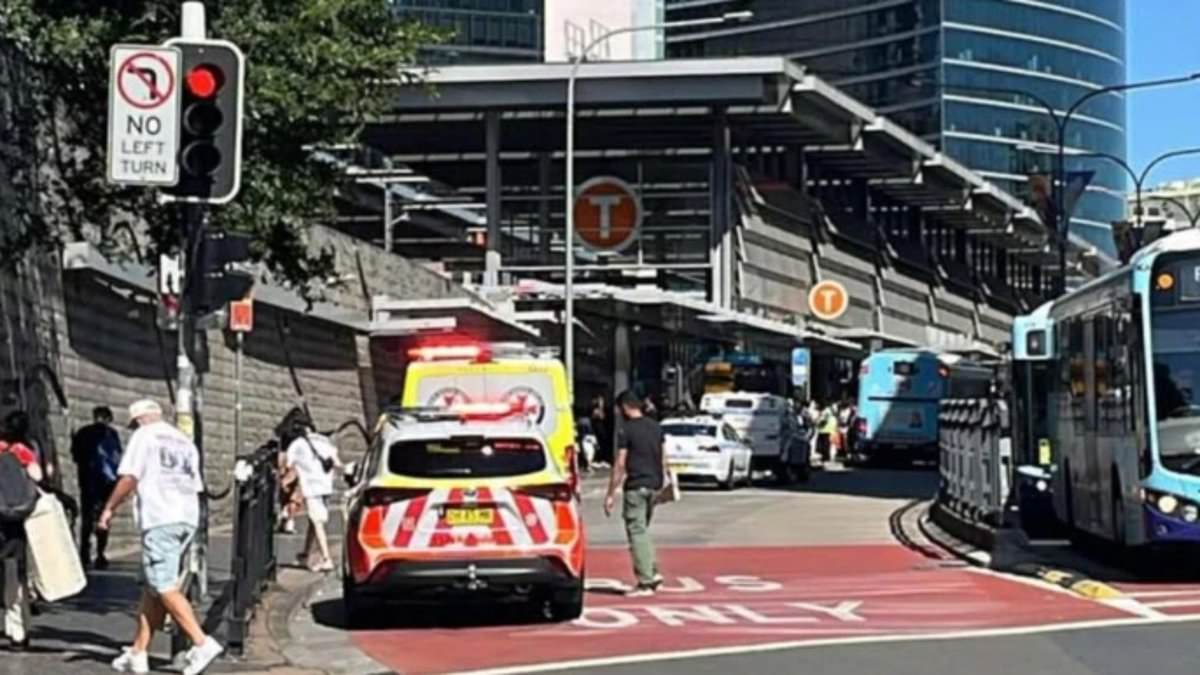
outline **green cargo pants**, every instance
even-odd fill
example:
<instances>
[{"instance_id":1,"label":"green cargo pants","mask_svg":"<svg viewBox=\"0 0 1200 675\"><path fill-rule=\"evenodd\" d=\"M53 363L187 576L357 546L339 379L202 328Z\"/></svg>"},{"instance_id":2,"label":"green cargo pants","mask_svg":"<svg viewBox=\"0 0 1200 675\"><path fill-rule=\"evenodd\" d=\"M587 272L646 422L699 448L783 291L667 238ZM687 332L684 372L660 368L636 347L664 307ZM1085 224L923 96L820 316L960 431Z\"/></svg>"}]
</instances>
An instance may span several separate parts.
<instances>
[{"instance_id":1,"label":"green cargo pants","mask_svg":"<svg viewBox=\"0 0 1200 675\"><path fill-rule=\"evenodd\" d=\"M623 515L633 563L634 572L639 586L652 586L658 571L654 547L648 529L653 513L656 495L654 491L648 488L637 488L624 491L623 502Z\"/></svg>"}]
</instances>

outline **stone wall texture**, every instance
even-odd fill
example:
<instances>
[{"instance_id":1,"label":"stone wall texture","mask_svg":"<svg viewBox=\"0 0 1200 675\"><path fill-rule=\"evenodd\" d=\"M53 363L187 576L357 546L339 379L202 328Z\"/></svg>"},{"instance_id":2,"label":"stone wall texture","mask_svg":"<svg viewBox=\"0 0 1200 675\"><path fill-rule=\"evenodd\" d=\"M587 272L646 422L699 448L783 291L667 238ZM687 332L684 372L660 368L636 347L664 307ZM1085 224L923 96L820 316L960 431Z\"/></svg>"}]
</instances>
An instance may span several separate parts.
<instances>
[{"instance_id":1,"label":"stone wall texture","mask_svg":"<svg viewBox=\"0 0 1200 675\"><path fill-rule=\"evenodd\" d=\"M94 405L112 406L119 425L126 423L126 406L137 398L152 397L170 409L176 376L177 332L156 329L154 300L145 289L97 270L63 270L57 259L50 257L21 263L15 272L0 274L0 415L19 408L30 412L37 440L55 460L62 485L68 492L76 493L76 470L69 457L70 433L89 422ZM350 324L257 303L255 330L244 339L242 386L242 452L251 451L269 438L276 423L291 406L307 403L320 429L333 429L355 419L369 427L382 402L399 392L403 365L387 350ZM310 234L314 246L334 248L341 277L356 279L330 291L327 299L366 323L369 305L356 278L361 268L373 294L386 293L399 298L433 298L460 295L465 291L433 271L319 226ZM213 492L227 488L236 452L234 442L237 342L233 335L221 330L208 330L203 399L203 430L207 480ZM338 443L349 457L363 449L363 438L351 427L338 435ZM226 521L231 499L213 503L217 522ZM129 535L129 522L120 523L118 535Z\"/></svg>"}]
</instances>

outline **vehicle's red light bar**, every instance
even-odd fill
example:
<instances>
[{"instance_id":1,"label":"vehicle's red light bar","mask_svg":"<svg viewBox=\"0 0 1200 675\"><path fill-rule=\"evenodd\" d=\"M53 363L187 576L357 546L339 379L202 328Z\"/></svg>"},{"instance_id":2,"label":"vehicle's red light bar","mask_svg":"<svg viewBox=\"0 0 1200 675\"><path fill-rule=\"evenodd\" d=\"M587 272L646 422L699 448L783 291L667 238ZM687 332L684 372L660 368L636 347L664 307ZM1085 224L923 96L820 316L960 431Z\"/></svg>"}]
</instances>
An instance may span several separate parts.
<instances>
[{"instance_id":1,"label":"vehicle's red light bar","mask_svg":"<svg viewBox=\"0 0 1200 675\"><path fill-rule=\"evenodd\" d=\"M416 347L409 350L408 354L411 359L423 361L450 360L472 360L476 361L487 360L489 353L482 345L437 345Z\"/></svg>"},{"instance_id":2,"label":"vehicle's red light bar","mask_svg":"<svg viewBox=\"0 0 1200 675\"><path fill-rule=\"evenodd\" d=\"M504 416L523 412L524 408L520 403L488 402L470 403L455 405L447 409L451 412L469 418L478 417L482 418Z\"/></svg>"}]
</instances>

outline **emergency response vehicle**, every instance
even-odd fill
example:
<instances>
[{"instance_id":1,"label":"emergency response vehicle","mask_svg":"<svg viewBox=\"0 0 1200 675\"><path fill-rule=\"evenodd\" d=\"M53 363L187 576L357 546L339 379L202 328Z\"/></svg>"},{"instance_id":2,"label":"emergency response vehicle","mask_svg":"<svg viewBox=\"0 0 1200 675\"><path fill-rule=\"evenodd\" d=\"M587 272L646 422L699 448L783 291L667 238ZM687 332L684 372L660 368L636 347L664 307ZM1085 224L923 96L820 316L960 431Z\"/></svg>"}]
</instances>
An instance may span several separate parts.
<instances>
[{"instance_id":1,"label":"emergency response vehicle","mask_svg":"<svg viewBox=\"0 0 1200 675\"><path fill-rule=\"evenodd\" d=\"M347 532L343 563L343 593L346 615L356 625L368 620L375 607L391 602L438 604L470 597L525 601L545 608L552 619L577 619L583 607L585 539L576 474L560 467L531 410L516 403L476 403L437 409L395 409L384 414L362 463L355 466L348 497Z\"/></svg>"},{"instance_id":2,"label":"emergency response vehicle","mask_svg":"<svg viewBox=\"0 0 1200 675\"><path fill-rule=\"evenodd\" d=\"M476 403L504 403L520 405L532 415L548 442L556 464L564 471L574 471L577 463L575 425L571 407L571 397L564 365L557 357L557 349L534 347L521 343L466 342L421 345L408 351L409 360L400 405L407 408L420 407L444 408Z\"/></svg>"}]
</instances>

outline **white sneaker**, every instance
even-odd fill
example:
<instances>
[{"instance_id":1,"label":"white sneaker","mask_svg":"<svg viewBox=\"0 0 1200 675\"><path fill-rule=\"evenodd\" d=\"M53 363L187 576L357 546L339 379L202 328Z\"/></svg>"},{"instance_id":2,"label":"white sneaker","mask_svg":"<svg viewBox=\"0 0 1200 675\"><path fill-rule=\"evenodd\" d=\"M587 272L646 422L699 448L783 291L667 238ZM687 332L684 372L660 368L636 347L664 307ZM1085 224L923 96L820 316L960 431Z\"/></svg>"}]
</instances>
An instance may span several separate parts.
<instances>
[{"instance_id":1,"label":"white sneaker","mask_svg":"<svg viewBox=\"0 0 1200 675\"><path fill-rule=\"evenodd\" d=\"M119 656L110 663L114 671L126 673L146 674L150 672L147 652L135 652L129 648L124 648Z\"/></svg>"},{"instance_id":2,"label":"white sneaker","mask_svg":"<svg viewBox=\"0 0 1200 675\"><path fill-rule=\"evenodd\" d=\"M209 665L219 656L223 653L224 647L211 637L209 637L200 645L195 647L191 652L187 667L183 671L183 675L198 675L206 670Z\"/></svg>"}]
</instances>

